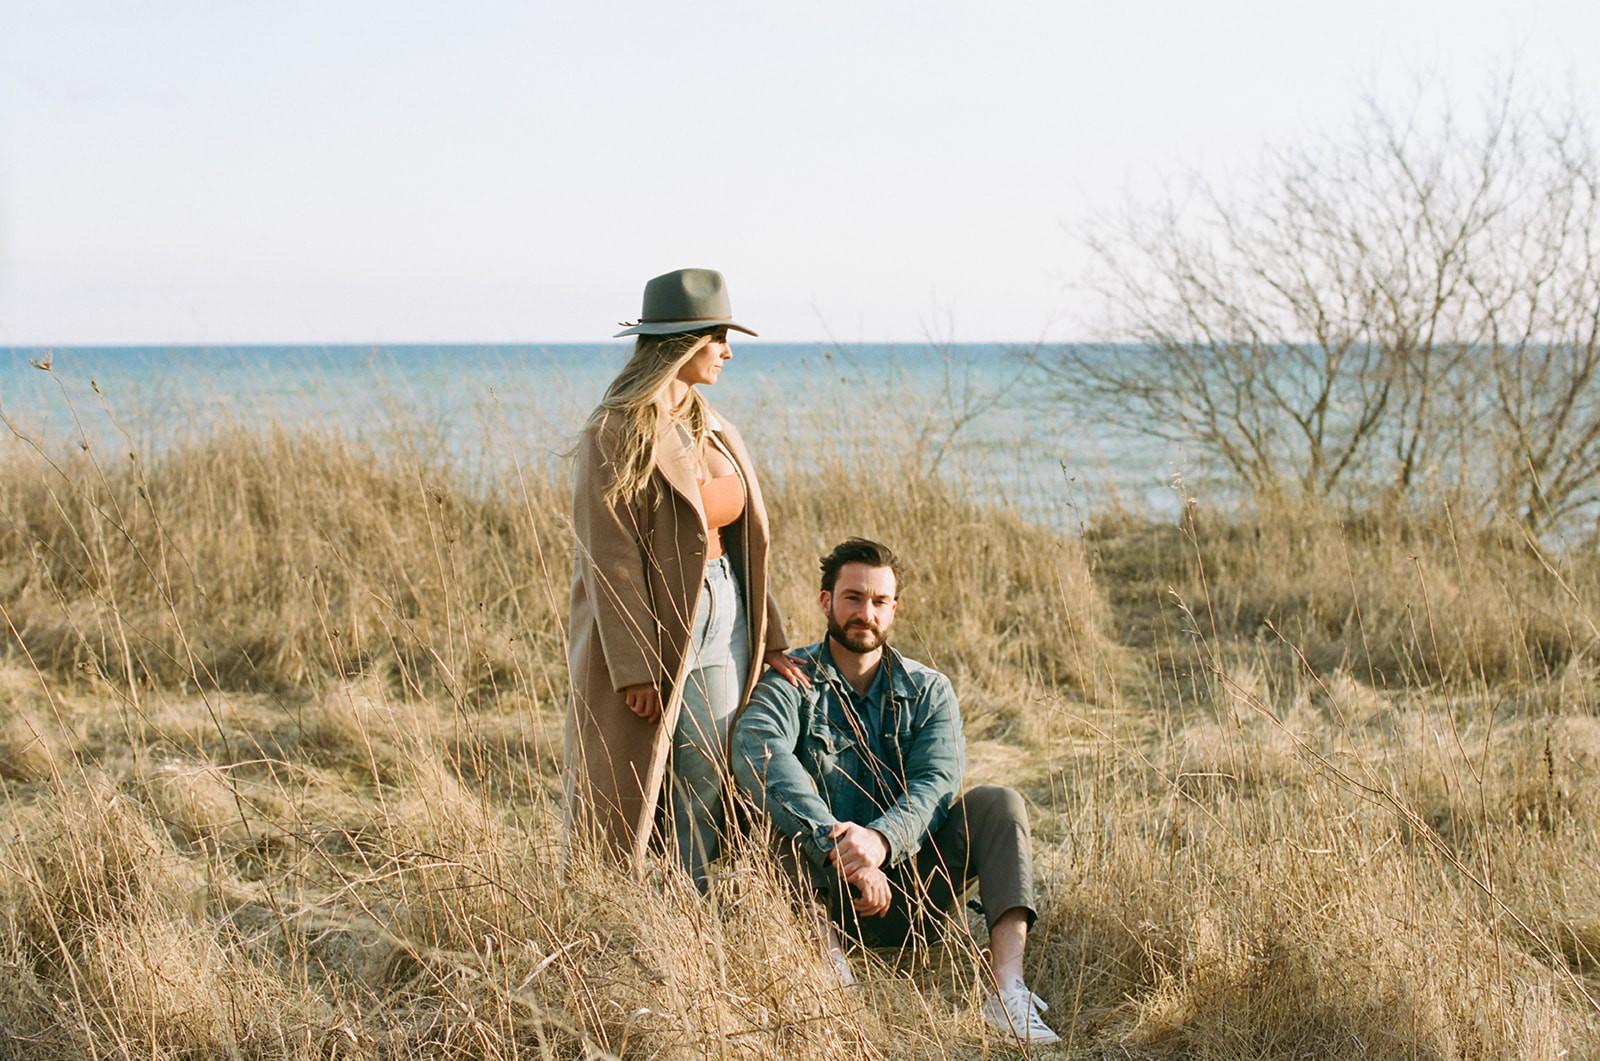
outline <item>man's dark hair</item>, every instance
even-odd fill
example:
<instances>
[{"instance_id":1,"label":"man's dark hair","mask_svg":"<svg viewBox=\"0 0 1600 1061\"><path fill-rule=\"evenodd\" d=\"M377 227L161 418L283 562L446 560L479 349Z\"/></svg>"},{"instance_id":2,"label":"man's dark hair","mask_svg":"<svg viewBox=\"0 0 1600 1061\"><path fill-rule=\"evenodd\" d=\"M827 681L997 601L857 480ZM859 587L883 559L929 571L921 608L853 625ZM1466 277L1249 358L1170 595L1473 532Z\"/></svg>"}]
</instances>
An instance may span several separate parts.
<instances>
[{"instance_id":1,"label":"man's dark hair","mask_svg":"<svg viewBox=\"0 0 1600 1061\"><path fill-rule=\"evenodd\" d=\"M901 581L898 558L890 548L880 543L861 538L850 538L836 546L829 554L821 558L821 589L832 593L839 570L847 563L861 563L874 567L888 567L894 572L897 588Z\"/></svg>"}]
</instances>

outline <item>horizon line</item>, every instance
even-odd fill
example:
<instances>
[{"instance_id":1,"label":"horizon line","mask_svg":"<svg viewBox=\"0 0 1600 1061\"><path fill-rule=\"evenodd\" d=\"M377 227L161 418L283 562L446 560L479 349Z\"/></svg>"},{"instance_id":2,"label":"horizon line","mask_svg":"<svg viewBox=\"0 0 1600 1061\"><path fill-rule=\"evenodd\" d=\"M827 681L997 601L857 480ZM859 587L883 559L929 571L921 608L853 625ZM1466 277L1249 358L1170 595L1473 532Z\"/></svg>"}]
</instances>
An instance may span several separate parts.
<instances>
[{"instance_id":1,"label":"horizon line","mask_svg":"<svg viewBox=\"0 0 1600 1061\"><path fill-rule=\"evenodd\" d=\"M575 346L591 347L615 344L619 350L632 345L622 339L573 340L521 340L388 340L180 341L122 341L16 342L0 343L0 351L31 352L64 350L265 349L290 347L359 348L484 347ZM786 346L820 346L842 348L869 346L916 346L921 347L998 346L1123 345L1132 340L1044 340L972 339L950 340L906 339L879 340L787 339L739 338L735 347Z\"/></svg>"}]
</instances>

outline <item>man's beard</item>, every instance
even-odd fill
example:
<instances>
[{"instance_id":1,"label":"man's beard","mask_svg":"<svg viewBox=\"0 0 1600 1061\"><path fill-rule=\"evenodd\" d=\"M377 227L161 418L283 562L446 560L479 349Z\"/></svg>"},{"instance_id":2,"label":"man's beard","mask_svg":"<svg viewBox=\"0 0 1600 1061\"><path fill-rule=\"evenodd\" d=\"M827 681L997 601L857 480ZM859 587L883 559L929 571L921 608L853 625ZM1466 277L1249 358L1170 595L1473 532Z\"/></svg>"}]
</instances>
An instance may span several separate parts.
<instances>
[{"instance_id":1,"label":"man's beard","mask_svg":"<svg viewBox=\"0 0 1600 1061\"><path fill-rule=\"evenodd\" d=\"M828 617L827 630L828 636L837 644L855 654L866 654L883 646L886 642L886 632L861 620L853 621L844 627L840 626L831 613Z\"/></svg>"}]
</instances>

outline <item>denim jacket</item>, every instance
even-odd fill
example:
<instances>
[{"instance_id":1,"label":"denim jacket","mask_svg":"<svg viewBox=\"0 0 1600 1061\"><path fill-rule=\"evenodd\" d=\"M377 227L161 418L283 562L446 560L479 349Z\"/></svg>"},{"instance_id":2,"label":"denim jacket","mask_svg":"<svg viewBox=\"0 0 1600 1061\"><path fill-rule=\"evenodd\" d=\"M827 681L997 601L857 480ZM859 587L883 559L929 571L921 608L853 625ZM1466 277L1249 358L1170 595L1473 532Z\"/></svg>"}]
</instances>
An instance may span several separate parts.
<instances>
[{"instance_id":1,"label":"denim jacket","mask_svg":"<svg viewBox=\"0 0 1600 1061\"><path fill-rule=\"evenodd\" d=\"M826 835L840 821L851 821L878 830L888 840L890 866L916 853L943 822L956 795L965 769L965 749L956 697L946 676L887 649L870 693L880 691L879 711L857 711L859 700L835 668L825 642L791 651L813 682L811 689L798 689L771 670L764 674L734 728L731 751L734 780L783 834L797 840L810 859L821 866L835 842Z\"/></svg>"}]
</instances>

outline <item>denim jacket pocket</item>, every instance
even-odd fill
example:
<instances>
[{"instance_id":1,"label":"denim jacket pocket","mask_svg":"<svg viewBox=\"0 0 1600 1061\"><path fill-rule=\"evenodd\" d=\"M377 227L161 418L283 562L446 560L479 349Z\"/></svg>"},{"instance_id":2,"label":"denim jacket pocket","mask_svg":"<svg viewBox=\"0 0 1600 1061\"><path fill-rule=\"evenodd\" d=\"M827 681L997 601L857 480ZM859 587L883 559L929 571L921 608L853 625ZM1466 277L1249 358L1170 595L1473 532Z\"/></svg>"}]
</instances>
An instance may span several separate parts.
<instances>
[{"instance_id":1,"label":"denim jacket pocket","mask_svg":"<svg viewBox=\"0 0 1600 1061\"><path fill-rule=\"evenodd\" d=\"M819 713L809 718L802 740L803 750L811 761L811 772L821 786L826 787L837 769L839 757L845 744L823 714Z\"/></svg>"},{"instance_id":2,"label":"denim jacket pocket","mask_svg":"<svg viewBox=\"0 0 1600 1061\"><path fill-rule=\"evenodd\" d=\"M831 756L836 756L844 744L826 718L814 716L809 722L804 735L804 741L808 748L816 753Z\"/></svg>"}]
</instances>

